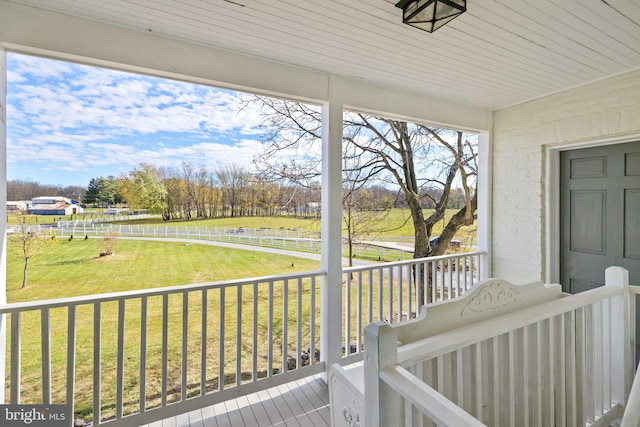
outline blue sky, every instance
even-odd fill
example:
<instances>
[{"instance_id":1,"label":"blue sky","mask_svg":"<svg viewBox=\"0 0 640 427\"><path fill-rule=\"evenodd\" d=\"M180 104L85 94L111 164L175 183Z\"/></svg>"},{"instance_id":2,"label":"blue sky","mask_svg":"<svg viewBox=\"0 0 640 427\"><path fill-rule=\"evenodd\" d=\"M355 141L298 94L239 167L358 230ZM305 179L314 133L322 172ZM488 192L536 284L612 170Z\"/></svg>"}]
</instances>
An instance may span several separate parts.
<instances>
[{"instance_id":1,"label":"blue sky","mask_svg":"<svg viewBox=\"0 0 640 427\"><path fill-rule=\"evenodd\" d=\"M232 163L250 168L252 158L260 149L260 117L254 109L239 109L241 94L220 89L41 58L10 53L8 57L7 156L8 179L27 179L45 184L86 186L91 178L126 173L142 161L162 166L179 166L185 161L212 169L221 164Z\"/></svg>"}]
</instances>

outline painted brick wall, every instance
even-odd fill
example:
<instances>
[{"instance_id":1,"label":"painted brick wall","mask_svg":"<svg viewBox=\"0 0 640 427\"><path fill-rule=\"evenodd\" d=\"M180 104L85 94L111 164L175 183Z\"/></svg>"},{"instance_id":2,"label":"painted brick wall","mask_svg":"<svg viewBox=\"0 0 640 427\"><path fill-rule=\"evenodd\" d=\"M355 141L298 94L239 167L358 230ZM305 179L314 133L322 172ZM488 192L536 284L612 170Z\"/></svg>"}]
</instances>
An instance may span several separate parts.
<instances>
[{"instance_id":1,"label":"painted brick wall","mask_svg":"<svg viewBox=\"0 0 640 427\"><path fill-rule=\"evenodd\" d=\"M580 142L588 143L613 137L640 134L640 70L495 112L493 120L493 199L492 246L493 276L520 283L544 279L545 235L544 153L546 146Z\"/></svg>"}]
</instances>

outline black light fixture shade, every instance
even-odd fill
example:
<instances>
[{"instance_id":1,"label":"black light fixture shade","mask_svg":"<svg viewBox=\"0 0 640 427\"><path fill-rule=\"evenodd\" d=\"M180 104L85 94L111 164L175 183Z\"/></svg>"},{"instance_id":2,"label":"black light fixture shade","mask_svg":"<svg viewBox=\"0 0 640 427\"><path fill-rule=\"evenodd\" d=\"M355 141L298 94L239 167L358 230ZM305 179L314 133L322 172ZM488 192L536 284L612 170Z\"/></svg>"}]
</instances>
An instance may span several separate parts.
<instances>
[{"instance_id":1,"label":"black light fixture shade","mask_svg":"<svg viewBox=\"0 0 640 427\"><path fill-rule=\"evenodd\" d=\"M400 0L395 6L403 10L403 23L407 24L428 32L433 32L466 11L466 0Z\"/></svg>"}]
</instances>

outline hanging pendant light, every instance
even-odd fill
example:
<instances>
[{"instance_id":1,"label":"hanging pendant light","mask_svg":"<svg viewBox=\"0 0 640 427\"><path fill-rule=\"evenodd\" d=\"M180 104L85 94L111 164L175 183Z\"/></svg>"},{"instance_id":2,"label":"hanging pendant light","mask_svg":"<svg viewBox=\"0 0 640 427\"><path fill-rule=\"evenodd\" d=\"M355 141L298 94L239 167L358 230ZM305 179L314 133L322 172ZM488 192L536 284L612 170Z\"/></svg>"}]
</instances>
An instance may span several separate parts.
<instances>
[{"instance_id":1,"label":"hanging pendant light","mask_svg":"<svg viewBox=\"0 0 640 427\"><path fill-rule=\"evenodd\" d=\"M466 0L400 0L395 6L403 10L403 23L407 24L428 32L433 32L466 11Z\"/></svg>"}]
</instances>

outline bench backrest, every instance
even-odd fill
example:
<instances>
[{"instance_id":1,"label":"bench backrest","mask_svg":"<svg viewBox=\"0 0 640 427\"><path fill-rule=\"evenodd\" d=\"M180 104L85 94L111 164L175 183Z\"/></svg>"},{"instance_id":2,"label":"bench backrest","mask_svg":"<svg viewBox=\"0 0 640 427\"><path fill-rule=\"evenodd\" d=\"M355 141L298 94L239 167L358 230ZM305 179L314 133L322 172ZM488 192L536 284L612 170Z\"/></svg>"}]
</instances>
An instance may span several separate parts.
<instances>
[{"instance_id":1,"label":"bench backrest","mask_svg":"<svg viewBox=\"0 0 640 427\"><path fill-rule=\"evenodd\" d=\"M397 331L399 344L401 345L476 323L487 319L560 298L563 296L560 284L545 285L542 281L524 285L515 285L500 279L489 279L479 284L458 299L430 304L422 308L420 314L416 319L392 325Z\"/></svg>"}]
</instances>

